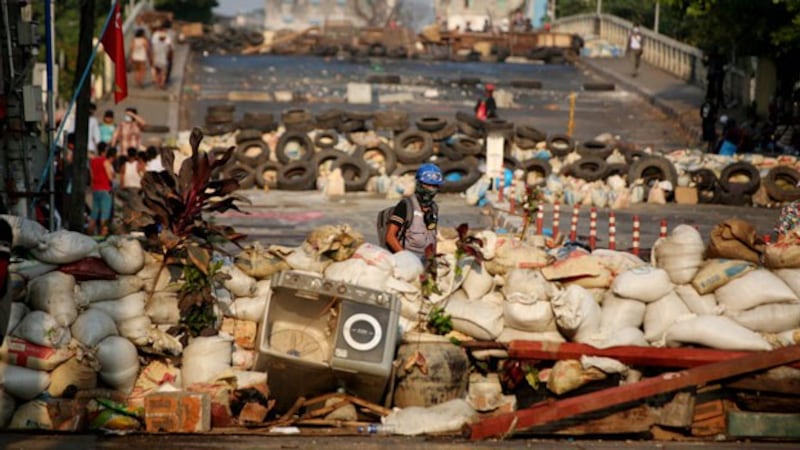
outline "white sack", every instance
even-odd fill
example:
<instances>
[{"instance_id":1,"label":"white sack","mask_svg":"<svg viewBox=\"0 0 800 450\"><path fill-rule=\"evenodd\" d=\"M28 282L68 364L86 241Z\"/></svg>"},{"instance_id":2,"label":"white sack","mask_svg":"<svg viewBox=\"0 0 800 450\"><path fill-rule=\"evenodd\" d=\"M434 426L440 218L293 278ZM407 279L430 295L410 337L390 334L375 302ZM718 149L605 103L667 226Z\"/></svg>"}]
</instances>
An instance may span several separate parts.
<instances>
[{"instance_id":1,"label":"white sack","mask_svg":"<svg viewBox=\"0 0 800 450\"><path fill-rule=\"evenodd\" d=\"M506 326L496 340L499 342L509 342L513 340L523 340L549 342L554 342L559 343L566 342L566 340L558 331L538 332L530 332L516 329Z\"/></svg>"},{"instance_id":2,"label":"white sack","mask_svg":"<svg viewBox=\"0 0 800 450\"><path fill-rule=\"evenodd\" d=\"M609 329L602 329L588 339L586 343L597 348L609 348L621 346L634 346L649 347L650 345L646 339L641 329L632 327L626 327L613 330Z\"/></svg>"},{"instance_id":3,"label":"white sack","mask_svg":"<svg viewBox=\"0 0 800 450\"><path fill-rule=\"evenodd\" d=\"M685 317L691 314L689 310L678 295L675 292L671 292L660 299L646 306L644 321L644 330L646 339L651 342L657 342L661 340L664 334L669 328L674 323L680 318Z\"/></svg>"},{"instance_id":4,"label":"white sack","mask_svg":"<svg viewBox=\"0 0 800 450\"><path fill-rule=\"evenodd\" d=\"M727 311L740 311L749 309L762 304L792 302L798 301L797 295L777 276L765 269L757 269L729 282L715 291L715 296L719 304L725 307Z\"/></svg>"},{"instance_id":5,"label":"white sack","mask_svg":"<svg viewBox=\"0 0 800 450\"><path fill-rule=\"evenodd\" d=\"M379 246L369 243L364 243L358 247L351 258L362 260L368 265L377 267L387 272L391 273L395 267L395 260L393 254L388 250Z\"/></svg>"},{"instance_id":6,"label":"white sack","mask_svg":"<svg viewBox=\"0 0 800 450\"><path fill-rule=\"evenodd\" d=\"M140 368L137 351L134 345L128 339L117 336L109 336L98 344L97 359L101 368L99 373L102 380L113 388L129 394L135 383Z\"/></svg>"},{"instance_id":7,"label":"white sack","mask_svg":"<svg viewBox=\"0 0 800 450\"><path fill-rule=\"evenodd\" d=\"M113 320L117 322L129 319L144 314L146 293L142 292L137 292L116 300L102 301L91 304L91 309L98 309L103 311L110 316Z\"/></svg>"},{"instance_id":8,"label":"white sack","mask_svg":"<svg viewBox=\"0 0 800 450\"><path fill-rule=\"evenodd\" d=\"M461 430L463 426L477 418L477 414L464 399L455 399L428 408L420 407L410 407L392 412L383 419L384 424L392 429L394 433L401 435L415 435L448 432Z\"/></svg>"},{"instance_id":9,"label":"white sack","mask_svg":"<svg viewBox=\"0 0 800 450\"><path fill-rule=\"evenodd\" d=\"M12 247L22 247L28 249L36 247L48 232L46 228L37 222L33 220L18 216L13 215L1 214L0 218L5 220L12 229Z\"/></svg>"},{"instance_id":10,"label":"white sack","mask_svg":"<svg viewBox=\"0 0 800 450\"><path fill-rule=\"evenodd\" d=\"M47 389L50 383L50 376L48 372L34 370L23 367L7 364L0 360L0 384L3 390L16 397L26 400L33 399Z\"/></svg>"},{"instance_id":11,"label":"white sack","mask_svg":"<svg viewBox=\"0 0 800 450\"><path fill-rule=\"evenodd\" d=\"M182 376L183 388L187 388L193 384L211 382L221 373L231 368L233 345L231 339L220 336L213 336L209 337L197 337L184 349L183 354Z\"/></svg>"},{"instance_id":12,"label":"white sack","mask_svg":"<svg viewBox=\"0 0 800 450\"><path fill-rule=\"evenodd\" d=\"M503 309L503 319L506 325L510 327L525 331L534 332L538 332L557 331L555 320L550 301L535 301L531 302L520 294L512 294L510 298L506 298Z\"/></svg>"},{"instance_id":13,"label":"white sack","mask_svg":"<svg viewBox=\"0 0 800 450\"><path fill-rule=\"evenodd\" d=\"M16 407L15 401L13 397L7 393L2 389L0 389L0 429L4 429L7 428L14 414Z\"/></svg>"},{"instance_id":14,"label":"white sack","mask_svg":"<svg viewBox=\"0 0 800 450\"><path fill-rule=\"evenodd\" d=\"M29 342L40 345L53 348L58 348L68 345L71 339L71 334L69 328L61 325L51 316L45 312L41 311L32 311L23 318L14 330L12 335L23 339Z\"/></svg>"},{"instance_id":15,"label":"white sack","mask_svg":"<svg viewBox=\"0 0 800 450\"><path fill-rule=\"evenodd\" d=\"M763 305L744 311L735 311L725 314L741 325L753 331L762 332L778 333L794 329L800 327L800 303L776 303Z\"/></svg>"},{"instance_id":16,"label":"white sack","mask_svg":"<svg viewBox=\"0 0 800 450\"><path fill-rule=\"evenodd\" d=\"M8 327L8 334L11 334L22 320L29 312L29 310L25 304L21 302L12 302L10 309L10 315Z\"/></svg>"},{"instance_id":17,"label":"white sack","mask_svg":"<svg viewBox=\"0 0 800 450\"><path fill-rule=\"evenodd\" d=\"M141 315L139 316L120 321L117 325L119 330L120 335L131 341L134 345L143 346L149 344L149 336L152 325L150 318L145 315Z\"/></svg>"},{"instance_id":18,"label":"white sack","mask_svg":"<svg viewBox=\"0 0 800 450\"><path fill-rule=\"evenodd\" d=\"M48 233L42 237L36 247L32 249L32 253L37 259L46 263L55 264L68 264L79 260L87 256L97 249L97 242L91 237L77 232L62 230Z\"/></svg>"},{"instance_id":19,"label":"white sack","mask_svg":"<svg viewBox=\"0 0 800 450\"><path fill-rule=\"evenodd\" d=\"M73 276L57 271L53 271L32 280L28 286L28 292L27 303L34 309L47 312L60 324L65 327L70 325L77 317L78 313L74 297L75 280Z\"/></svg>"},{"instance_id":20,"label":"white sack","mask_svg":"<svg viewBox=\"0 0 800 450\"><path fill-rule=\"evenodd\" d=\"M178 306L178 298L177 293L167 292L155 292L152 296L146 303L145 308L145 314L150 318L153 323L158 324L177 325L180 320L180 312Z\"/></svg>"},{"instance_id":21,"label":"white sack","mask_svg":"<svg viewBox=\"0 0 800 450\"><path fill-rule=\"evenodd\" d=\"M611 270L614 275L616 275L631 269L638 267L645 266L646 264L642 259L628 252L605 249L597 249L592 251L591 255L599 259L602 264Z\"/></svg>"},{"instance_id":22,"label":"white sack","mask_svg":"<svg viewBox=\"0 0 800 450\"><path fill-rule=\"evenodd\" d=\"M493 276L479 263L473 261L472 263L462 269L466 272L461 288L465 291L469 299L477 299L482 297L485 295L492 289L494 282Z\"/></svg>"},{"instance_id":23,"label":"white sack","mask_svg":"<svg viewBox=\"0 0 800 450\"><path fill-rule=\"evenodd\" d=\"M618 330L629 327L637 328L641 327L644 319L646 304L637 300L633 300L621 298L614 295L609 291L605 296L601 307L600 320L601 328L605 330Z\"/></svg>"},{"instance_id":24,"label":"white sack","mask_svg":"<svg viewBox=\"0 0 800 450\"><path fill-rule=\"evenodd\" d=\"M800 297L800 269L778 269L771 272L781 278L798 297Z\"/></svg>"},{"instance_id":25,"label":"white sack","mask_svg":"<svg viewBox=\"0 0 800 450\"><path fill-rule=\"evenodd\" d=\"M98 309L89 309L80 315L71 326L71 330L72 336L85 346L90 348L94 347L107 337L119 335L113 319L103 311Z\"/></svg>"},{"instance_id":26,"label":"white sack","mask_svg":"<svg viewBox=\"0 0 800 450\"><path fill-rule=\"evenodd\" d=\"M9 273L21 275L26 280L30 280L52 271L58 268L58 265L48 264L33 259L31 260L20 260L9 264Z\"/></svg>"},{"instance_id":27,"label":"white sack","mask_svg":"<svg viewBox=\"0 0 800 450\"><path fill-rule=\"evenodd\" d=\"M369 265L362 259L352 259L332 263L324 270L324 277L329 280L338 281L351 284L357 284L360 274L364 272Z\"/></svg>"},{"instance_id":28,"label":"white sack","mask_svg":"<svg viewBox=\"0 0 800 450\"><path fill-rule=\"evenodd\" d=\"M245 297L235 299L230 307L228 314L231 317L242 320L247 320L260 323L263 318L266 305L266 298Z\"/></svg>"},{"instance_id":29,"label":"white sack","mask_svg":"<svg viewBox=\"0 0 800 450\"><path fill-rule=\"evenodd\" d=\"M127 275L131 275L136 273L144 267L144 251L139 240L121 236L111 236L98 246L101 257L112 270L119 274Z\"/></svg>"},{"instance_id":30,"label":"white sack","mask_svg":"<svg viewBox=\"0 0 800 450\"><path fill-rule=\"evenodd\" d=\"M663 297L672 291L673 287L668 274L662 269L658 269L651 266L643 266L626 271L615 277L610 289L619 297L637 300L647 303L653 302Z\"/></svg>"},{"instance_id":31,"label":"white sack","mask_svg":"<svg viewBox=\"0 0 800 450\"><path fill-rule=\"evenodd\" d=\"M561 330L575 342L583 342L600 329L601 310L591 293L577 285L571 285L554 297L551 301L553 312L557 323Z\"/></svg>"},{"instance_id":32,"label":"white sack","mask_svg":"<svg viewBox=\"0 0 800 450\"><path fill-rule=\"evenodd\" d=\"M170 273L167 267L162 267L161 262L151 262L146 264L140 271L136 273L136 277L142 279L143 283L142 287L146 292L163 291L168 287L171 281Z\"/></svg>"},{"instance_id":33,"label":"white sack","mask_svg":"<svg viewBox=\"0 0 800 450\"><path fill-rule=\"evenodd\" d=\"M231 279L228 279L223 282L223 286L227 289L234 295L238 297L248 297L254 293L256 280L249 276L236 266L232 264L229 265L224 265L220 270L220 272L229 275Z\"/></svg>"},{"instance_id":34,"label":"white sack","mask_svg":"<svg viewBox=\"0 0 800 450\"><path fill-rule=\"evenodd\" d=\"M98 280L84 281L79 283L75 290L75 299L78 305L87 305L90 303L98 301L118 299L142 290L144 286L144 280L136 276L121 276L116 280Z\"/></svg>"},{"instance_id":35,"label":"white sack","mask_svg":"<svg viewBox=\"0 0 800 450\"><path fill-rule=\"evenodd\" d=\"M677 322L668 329L665 335L667 345L673 347L683 344L692 344L725 350L752 351L767 351L772 349L769 343L758 334L738 324L728 317L720 316L697 316L697 317Z\"/></svg>"},{"instance_id":36,"label":"white sack","mask_svg":"<svg viewBox=\"0 0 800 450\"><path fill-rule=\"evenodd\" d=\"M479 340L493 340L503 331L503 306L492 303L484 302L480 300L459 300L449 299L445 308L445 312L451 316L454 330L461 332Z\"/></svg>"},{"instance_id":37,"label":"white sack","mask_svg":"<svg viewBox=\"0 0 800 450\"><path fill-rule=\"evenodd\" d=\"M654 265L667 271L672 281L677 284L689 283L698 271L703 262L703 257L705 250L705 245L699 233L695 228L688 225L679 225L668 238L657 241L653 249L653 257Z\"/></svg>"},{"instance_id":38,"label":"white sack","mask_svg":"<svg viewBox=\"0 0 800 450\"><path fill-rule=\"evenodd\" d=\"M546 301L550 299L556 290L551 283L544 278L540 271L531 269L512 269L507 275L502 291L507 298L515 294L519 300L524 302L523 297L529 302L542 301Z\"/></svg>"},{"instance_id":39,"label":"white sack","mask_svg":"<svg viewBox=\"0 0 800 450\"><path fill-rule=\"evenodd\" d=\"M705 295L700 295L692 284L683 284L675 287L675 291L681 298L691 312L697 315L718 315L722 313L723 308L717 305L716 299L713 292Z\"/></svg>"}]
</instances>

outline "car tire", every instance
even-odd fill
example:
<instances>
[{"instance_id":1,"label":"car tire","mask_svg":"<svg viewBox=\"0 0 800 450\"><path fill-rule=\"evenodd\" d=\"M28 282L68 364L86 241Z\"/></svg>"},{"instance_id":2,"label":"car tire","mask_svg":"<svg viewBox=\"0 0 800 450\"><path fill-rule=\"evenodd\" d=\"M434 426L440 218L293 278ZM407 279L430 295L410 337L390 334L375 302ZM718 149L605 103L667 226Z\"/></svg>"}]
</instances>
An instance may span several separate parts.
<instances>
[{"instance_id":1,"label":"car tire","mask_svg":"<svg viewBox=\"0 0 800 450\"><path fill-rule=\"evenodd\" d=\"M800 181L800 172L788 166L776 166L769 171L767 175L762 181L769 196L773 199L780 202L788 202L800 200L800 188L796 186Z\"/></svg>"},{"instance_id":2,"label":"car tire","mask_svg":"<svg viewBox=\"0 0 800 450\"><path fill-rule=\"evenodd\" d=\"M461 121L458 121L456 125L459 132L471 138L476 139L480 139L486 136L485 132L482 128L478 128L474 127L469 123Z\"/></svg>"},{"instance_id":3,"label":"car tire","mask_svg":"<svg viewBox=\"0 0 800 450\"><path fill-rule=\"evenodd\" d=\"M364 159L351 156L349 157L340 158L333 164L332 169L340 169L344 182L346 192L363 191L371 175L372 169Z\"/></svg>"},{"instance_id":4,"label":"car tire","mask_svg":"<svg viewBox=\"0 0 800 450\"><path fill-rule=\"evenodd\" d=\"M254 172L256 185L260 188L276 189L278 185L277 180L277 175L280 171L280 164L273 161L267 161L257 166ZM276 175L274 178L266 176L273 171Z\"/></svg>"},{"instance_id":5,"label":"car tire","mask_svg":"<svg viewBox=\"0 0 800 450\"><path fill-rule=\"evenodd\" d=\"M534 127L527 125L518 125L516 128L516 136L523 138L528 139L536 143L547 140L547 135L543 132Z\"/></svg>"},{"instance_id":6,"label":"car tire","mask_svg":"<svg viewBox=\"0 0 800 450\"><path fill-rule=\"evenodd\" d=\"M759 171L755 166L747 162L741 161L730 164L722 170L719 179L719 183L725 191L732 192L740 192L747 195L750 195L756 192L760 186L761 180ZM744 183L738 183L730 181L730 178L737 175L747 175L748 181Z\"/></svg>"},{"instance_id":7,"label":"car tire","mask_svg":"<svg viewBox=\"0 0 800 450\"><path fill-rule=\"evenodd\" d=\"M599 141L590 140L590 141L583 142L578 146L577 151L581 156L594 156L605 159L613 152L613 148L608 146L607 144Z\"/></svg>"},{"instance_id":8,"label":"car tire","mask_svg":"<svg viewBox=\"0 0 800 450\"><path fill-rule=\"evenodd\" d=\"M472 114L467 113L458 111L460 112L456 112L455 117L457 121L464 122L468 124L472 127L478 129L483 129L484 122L478 119Z\"/></svg>"},{"instance_id":9,"label":"car tire","mask_svg":"<svg viewBox=\"0 0 800 450\"><path fill-rule=\"evenodd\" d=\"M594 156L585 156L575 162L571 165L571 172L572 176L591 182L604 179L608 170L608 166L605 159Z\"/></svg>"},{"instance_id":10,"label":"car tire","mask_svg":"<svg viewBox=\"0 0 800 450\"><path fill-rule=\"evenodd\" d=\"M631 184L640 178L645 180L645 184L649 185L652 180L669 181L673 187L677 186L677 173L673 164L664 157L650 156L649 157L640 159L631 165L628 175L628 183Z\"/></svg>"},{"instance_id":11,"label":"car tire","mask_svg":"<svg viewBox=\"0 0 800 450\"><path fill-rule=\"evenodd\" d=\"M314 139L314 144L317 148L324 149L334 148L338 144L339 140L339 136L337 132L330 130L317 132Z\"/></svg>"},{"instance_id":12,"label":"car tire","mask_svg":"<svg viewBox=\"0 0 800 450\"><path fill-rule=\"evenodd\" d=\"M387 144L381 142L381 143L365 146L361 146L353 153L353 157L363 159L370 168L372 174L380 174L380 166L373 165L366 157L367 154L373 152L378 152L382 154L384 162L383 163L384 172L386 175L393 173L397 166L397 158L394 149Z\"/></svg>"},{"instance_id":13,"label":"car tire","mask_svg":"<svg viewBox=\"0 0 800 450\"><path fill-rule=\"evenodd\" d=\"M398 162L406 164L412 164L424 162L433 155L433 140L429 133L415 130L410 130L398 135L395 139L395 152ZM417 143L420 148L408 148L413 143Z\"/></svg>"},{"instance_id":14,"label":"car tire","mask_svg":"<svg viewBox=\"0 0 800 450\"><path fill-rule=\"evenodd\" d=\"M227 165L223 172L223 177L236 179L239 183L239 189L249 189L253 187L255 183L255 175L252 167L238 164Z\"/></svg>"},{"instance_id":15,"label":"car tire","mask_svg":"<svg viewBox=\"0 0 800 450\"><path fill-rule=\"evenodd\" d=\"M551 173L552 172L552 168L549 161L543 159L535 158L531 158L520 162L521 169L525 172L525 176L523 179L527 181L529 172L534 172L539 174L540 178L546 180Z\"/></svg>"},{"instance_id":16,"label":"car tire","mask_svg":"<svg viewBox=\"0 0 800 450\"><path fill-rule=\"evenodd\" d=\"M313 190L316 182L316 169L310 161L293 161L281 167L279 172L277 181L278 189L293 191Z\"/></svg>"},{"instance_id":17,"label":"car tire","mask_svg":"<svg viewBox=\"0 0 800 450\"><path fill-rule=\"evenodd\" d=\"M484 147L482 143L476 139L471 138L467 137L459 137L451 144L456 152L461 155L462 158L468 156L476 156L484 152Z\"/></svg>"},{"instance_id":18,"label":"car tire","mask_svg":"<svg viewBox=\"0 0 800 450\"><path fill-rule=\"evenodd\" d=\"M562 157L566 156L573 151L574 145L573 140L569 136L562 134L555 134L549 137L547 142L547 146L553 156Z\"/></svg>"},{"instance_id":19,"label":"car tire","mask_svg":"<svg viewBox=\"0 0 800 450\"><path fill-rule=\"evenodd\" d=\"M314 144L306 133L296 132L286 132L281 135L276 146L276 158L283 164L287 164L293 161L286 152L286 146L291 142L298 142L303 150L303 154L296 160L309 160L313 157L314 151Z\"/></svg>"},{"instance_id":20,"label":"car tire","mask_svg":"<svg viewBox=\"0 0 800 450\"><path fill-rule=\"evenodd\" d=\"M444 118L436 116L424 116L414 122L419 130L431 133L437 131L441 130L447 126L447 122Z\"/></svg>"},{"instance_id":21,"label":"car tire","mask_svg":"<svg viewBox=\"0 0 800 450\"><path fill-rule=\"evenodd\" d=\"M270 147L260 138L256 140L243 141L239 143L234 153L234 158L240 163L249 167L255 167L269 159L270 155ZM258 148L256 152L251 151L254 148Z\"/></svg>"},{"instance_id":22,"label":"car tire","mask_svg":"<svg viewBox=\"0 0 800 450\"><path fill-rule=\"evenodd\" d=\"M627 177L628 173L630 169L630 165L626 163L612 163L607 165L607 170L605 176L605 178L615 175L617 175L623 178Z\"/></svg>"},{"instance_id":23,"label":"car tire","mask_svg":"<svg viewBox=\"0 0 800 450\"><path fill-rule=\"evenodd\" d=\"M479 180L481 176L479 169L479 161L475 158L470 157L457 161L447 161L441 164L440 168L443 175L443 182L440 188L440 192L445 193L459 193L465 191ZM455 175L460 175L459 179L453 180Z\"/></svg>"},{"instance_id":24,"label":"car tire","mask_svg":"<svg viewBox=\"0 0 800 450\"><path fill-rule=\"evenodd\" d=\"M431 132L431 136L434 141L443 141L452 137L458 130L458 126L454 123L448 123L446 126L439 130L434 132Z\"/></svg>"}]
</instances>

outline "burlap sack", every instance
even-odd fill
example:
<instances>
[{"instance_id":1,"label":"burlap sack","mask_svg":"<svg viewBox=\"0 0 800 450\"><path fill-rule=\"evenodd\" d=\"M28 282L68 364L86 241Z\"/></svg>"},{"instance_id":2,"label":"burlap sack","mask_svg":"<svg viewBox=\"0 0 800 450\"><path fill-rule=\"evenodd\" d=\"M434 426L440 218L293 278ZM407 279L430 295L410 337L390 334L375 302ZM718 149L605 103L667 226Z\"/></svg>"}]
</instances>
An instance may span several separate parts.
<instances>
[{"instance_id":1,"label":"burlap sack","mask_svg":"<svg viewBox=\"0 0 800 450\"><path fill-rule=\"evenodd\" d=\"M748 222L738 219L729 219L720 223L712 230L710 243L707 252L707 257L712 258L722 258L743 260L759 264L761 255L765 248L765 242L758 236L754 227Z\"/></svg>"},{"instance_id":2,"label":"burlap sack","mask_svg":"<svg viewBox=\"0 0 800 450\"><path fill-rule=\"evenodd\" d=\"M775 269L782 268L800 268L800 237L793 233L781 235L776 243L766 246L764 253L764 262L765 266Z\"/></svg>"}]
</instances>

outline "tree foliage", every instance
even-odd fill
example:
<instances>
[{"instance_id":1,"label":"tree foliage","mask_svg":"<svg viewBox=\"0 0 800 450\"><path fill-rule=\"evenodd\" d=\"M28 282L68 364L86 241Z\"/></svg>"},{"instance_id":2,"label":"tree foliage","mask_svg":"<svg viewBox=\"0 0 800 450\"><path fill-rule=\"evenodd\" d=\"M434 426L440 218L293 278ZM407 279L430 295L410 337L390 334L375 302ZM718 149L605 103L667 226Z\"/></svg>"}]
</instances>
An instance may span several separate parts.
<instances>
[{"instance_id":1,"label":"tree foliage","mask_svg":"<svg viewBox=\"0 0 800 450\"><path fill-rule=\"evenodd\" d=\"M176 20L180 20L192 22L197 22L210 23L213 18L213 10L219 3L215 0L156 0L154 4L155 8L159 10L168 11L173 13Z\"/></svg>"}]
</instances>

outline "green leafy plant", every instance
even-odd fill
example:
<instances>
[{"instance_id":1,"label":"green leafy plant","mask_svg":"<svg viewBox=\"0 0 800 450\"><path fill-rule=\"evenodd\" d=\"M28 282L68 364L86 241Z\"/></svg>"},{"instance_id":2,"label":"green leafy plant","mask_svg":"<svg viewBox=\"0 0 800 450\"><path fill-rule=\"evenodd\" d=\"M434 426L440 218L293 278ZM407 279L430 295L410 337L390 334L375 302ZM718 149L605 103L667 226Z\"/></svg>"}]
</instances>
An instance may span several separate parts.
<instances>
[{"instance_id":1,"label":"green leafy plant","mask_svg":"<svg viewBox=\"0 0 800 450\"><path fill-rule=\"evenodd\" d=\"M521 233L520 239L524 240L527 235L530 223L534 222L536 219L536 215L540 210L539 205L542 195L541 191L538 186L529 186L527 190L524 202L522 206L524 214L524 224Z\"/></svg>"},{"instance_id":2,"label":"green leafy plant","mask_svg":"<svg viewBox=\"0 0 800 450\"><path fill-rule=\"evenodd\" d=\"M434 294L441 294L441 292L436 281L437 277L437 259L434 245L429 245L425 250L423 264L424 270L420 277L421 285L421 290L423 297L427 299Z\"/></svg>"},{"instance_id":3,"label":"green leafy plant","mask_svg":"<svg viewBox=\"0 0 800 450\"><path fill-rule=\"evenodd\" d=\"M427 327L433 333L441 335L445 335L453 330L453 325L451 316L445 313L444 308L434 307L428 315Z\"/></svg>"}]
</instances>

